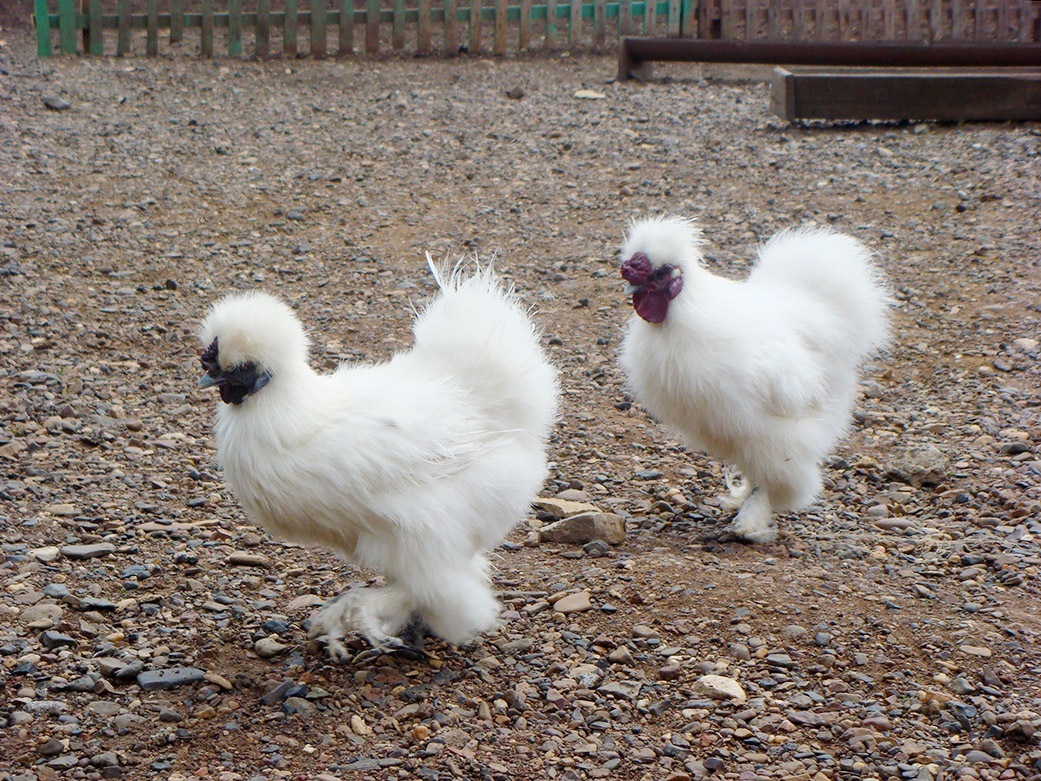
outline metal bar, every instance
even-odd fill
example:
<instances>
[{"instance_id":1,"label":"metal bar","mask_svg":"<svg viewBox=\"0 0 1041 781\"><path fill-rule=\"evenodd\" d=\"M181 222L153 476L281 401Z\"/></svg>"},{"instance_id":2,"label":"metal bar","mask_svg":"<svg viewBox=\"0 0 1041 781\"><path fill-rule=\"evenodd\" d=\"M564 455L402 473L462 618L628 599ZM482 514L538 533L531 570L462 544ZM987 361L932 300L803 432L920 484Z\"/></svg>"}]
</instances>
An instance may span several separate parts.
<instances>
[{"instance_id":1,"label":"metal bar","mask_svg":"<svg viewBox=\"0 0 1041 781\"><path fill-rule=\"evenodd\" d=\"M813 65L897 67L988 67L1041 66L1041 44L1003 43L981 45L973 43L939 43L935 44L855 42L822 43L800 42L688 40L681 39L628 37L623 39L620 51L618 80L627 80L632 72L648 73L648 68L640 68L644 62L663 61L753 63L783 65Z\"/></svg>"}]
</instances>

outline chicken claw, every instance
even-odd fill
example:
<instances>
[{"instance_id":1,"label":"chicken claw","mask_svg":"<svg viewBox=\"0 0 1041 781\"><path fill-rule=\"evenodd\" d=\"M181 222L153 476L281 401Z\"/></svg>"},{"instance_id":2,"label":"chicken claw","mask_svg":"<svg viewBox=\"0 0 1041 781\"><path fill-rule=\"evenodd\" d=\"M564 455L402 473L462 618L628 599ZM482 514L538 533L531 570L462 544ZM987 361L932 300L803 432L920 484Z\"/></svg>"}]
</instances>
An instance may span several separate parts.
<instances>
[{"instance_id":1,"label":"chicken claw","mask_svg":"<svg viewBox=\"0 0 1041 781\"><path fill-rule=\"evenodd\" d=\"M407 596L393 585L378 589L358 588L347 591L327 601L319 610L311 621L310 637L325 642L330 659L335 662L343 662L352 657L342 640L347 631L352 629L362 635L371 646L371 652L378 654L395 652L416 653L415 649L397 635L404 629L411 629L411 612L407 606Z\"/></svg>"}]
</instances>

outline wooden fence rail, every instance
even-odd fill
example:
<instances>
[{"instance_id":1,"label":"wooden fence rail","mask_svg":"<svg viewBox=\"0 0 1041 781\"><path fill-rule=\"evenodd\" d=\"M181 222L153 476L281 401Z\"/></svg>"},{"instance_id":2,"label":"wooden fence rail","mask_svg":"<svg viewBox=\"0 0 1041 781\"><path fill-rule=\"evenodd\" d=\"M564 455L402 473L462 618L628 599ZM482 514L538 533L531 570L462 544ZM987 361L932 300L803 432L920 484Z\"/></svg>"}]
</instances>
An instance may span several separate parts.
<instances>
[{"instance_id":1,"label":"wooden fence rail","mask_svg":"<svg viewBox=\"0 0 1041 781\"><path fill-rule=\"evenodd\" d=\"M35 0L35 21L39 56L46 57L55 52L128 55L136 52L158 57L162 43L168 52L186 44L210 59L220 50L233 57L311 56L317 58L386 51L452 55L462 51L506 54L510 51L586 47L603 48L629 35L735 40L898 40L925 41L964 40L1004 42L1041 40L1041 3L1037 0L700 0L540 0L443 0Z\"/></svg>"}]
</instances>

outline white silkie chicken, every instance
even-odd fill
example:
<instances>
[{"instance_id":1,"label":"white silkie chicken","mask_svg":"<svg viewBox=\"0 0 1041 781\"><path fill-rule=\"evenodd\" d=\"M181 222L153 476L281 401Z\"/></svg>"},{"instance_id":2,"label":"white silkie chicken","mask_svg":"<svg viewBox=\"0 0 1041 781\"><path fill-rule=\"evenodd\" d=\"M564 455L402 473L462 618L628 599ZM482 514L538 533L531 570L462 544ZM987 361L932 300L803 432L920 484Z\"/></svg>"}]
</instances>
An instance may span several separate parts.
<instances>
[{"instance_id":1,"label":"white silkie chicken","mask_svg":"<svg viewBox=\"0 0 1041 781\"><path fill-rule=\"evenodd\" d=\"M219 388L221 399L215 430L219 460L227 481L249 517L284 539L328 547L352 562L377 570L387 578L384 588L354 588L326 602L312 621L311 635L323 639L334 661L348 656L342 640L349 629L359 631L378 652L406 647L400 636L418 617L429 630L451 644L462 644L495 625L500 607L490 587L485 552L497 546L527 510L545 478L547 440L556 417L558 390L556 372L541 351L539 333L511 291L504 289L491 270L464 271L459 265L449 276L430 264L441 291L416 319L413 348L377 365L344 365L331 374L318 374L307 364L308 338L290 307L263 292L229 296L215 304L201 327L203 377L199 386Z\"/></svg>"},{"instance_id":2,"label":"white silkie chicken","mask_svg":"<svg viewBox=\"0 0 1041 781\"><path fill-rule=\"evenodd\" d=\"M849 427L861 362L887 342L889 300L879 271L872 264L870 251L856 239L825 229L798 229L779 233L761 248L757 264L745 280L733 281L712 274L702 263L700 230L691 222L675 218L651 218L633 223L623 246L621 271L635 307L619 358L633 394L649 412L681 433L690 449L700 450L738 470L741 480L727 479L731 506L739 508L730 530L736 537L751 542L772 542L777 538L775 512L804 509L823 487L819 465Z\"/></svg>"}]
</instances>

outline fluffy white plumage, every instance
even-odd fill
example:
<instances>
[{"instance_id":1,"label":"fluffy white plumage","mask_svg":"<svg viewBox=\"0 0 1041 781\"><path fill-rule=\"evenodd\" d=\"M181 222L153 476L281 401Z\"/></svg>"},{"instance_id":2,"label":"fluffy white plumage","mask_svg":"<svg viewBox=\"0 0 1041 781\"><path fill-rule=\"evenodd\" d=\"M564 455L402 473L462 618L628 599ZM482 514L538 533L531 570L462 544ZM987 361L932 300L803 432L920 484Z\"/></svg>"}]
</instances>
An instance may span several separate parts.
<instances>
[{"instance_id":1,"label":"fluffy white plumage","mask_svg":"<svg viewBox=\"0 0 1041 781\"><path fill-rule=\"evenodd\" d=\"M312 622L312 635L323 637L334 660L345 658L344 633L355 628L379 651L402 646L399 636L416 615L438 636L458 645L495 626L499 608L489 584L483 553L495 547L526 512L547 474L546 443L557 413L557 373L542 354L538 332L511 292L503 288L491 270L441 272L430 264L442 291L416 319L414 347L379 365L345 365L332 374L316 374L307 363L307 338L298 319L286 304L264 293L229 296L214 305L202 327L204 386L217 385L226 403L218 408L215 432L220 462L227 481L250 518L286 539L323 546L386 576L386 587L353 589L326 603Z\"/></svg>"},{"instance_id":2,"label":"fluffy white plumage","mask_svg":"<svg viewBox=\"0 0 1041 781\"><path fill-rule=\"evenodd\" d=\"M888 333L888 295L868 249L854 238L821 228L783 231L761 248L757 263L745 281L733 281L714 275L702 265L700 230L690 221L673 218L651 218L634 223L624 243L622 273L629 281L637 312L631 318L619 358L634 395L651 413L681 433L689 447L703 451L740 471L742 480L731 488L733 504L740 507L731 530L748 541L769 542L777 537L774 512L806 508L821 490L819 464L848 429L857 387L859 369L865 358L885 344Z\"/></svg>"}]
</instances>

